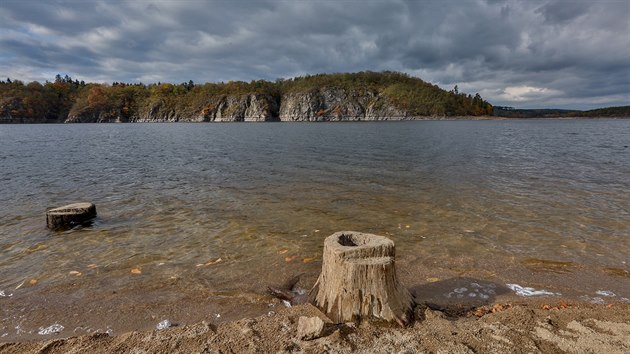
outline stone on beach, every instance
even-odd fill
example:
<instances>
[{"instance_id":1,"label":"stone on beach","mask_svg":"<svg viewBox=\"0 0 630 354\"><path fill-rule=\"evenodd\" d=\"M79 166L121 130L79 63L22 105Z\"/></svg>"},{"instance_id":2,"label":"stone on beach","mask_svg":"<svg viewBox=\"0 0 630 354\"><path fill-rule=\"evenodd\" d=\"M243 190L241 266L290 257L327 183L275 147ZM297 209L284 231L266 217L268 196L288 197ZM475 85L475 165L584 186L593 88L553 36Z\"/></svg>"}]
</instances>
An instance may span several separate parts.
<instances>
[{"instance_id":1,"label":"stone on beach","mask_svg":"<svg viewBox=\"0 0 630 354\"><path fill-rule=\"evenodd\" d=\"M173 324L167 319L165 319L158 323L156 327L157 330L161 330L169 328L173 326Z\"/></svg>"},{"instance_id":2,"label":"stone on beach","mask_svg":"<svg viewBox=\"0 0 630 354\"><path fill-rule=\"evenodd\" d=\"M299 339L305 340L309 340L316 339L322 336L324 329L324 321L318 317L310 317L300 316L298 322L297 331Z\"/></svg>"},{"instance_id":3,"label":"stone on beach","mask_svg":"<svg viewBox=\"0 0 630 354\"><path fill-rule=\"evenodd\" d=\"M67 205L51 209L46 212L47 220L47 227L53 230L61 230L70 228L84 223L96 217L97 213L94 203L84 202Z\"/></svg>"}]
</instances>

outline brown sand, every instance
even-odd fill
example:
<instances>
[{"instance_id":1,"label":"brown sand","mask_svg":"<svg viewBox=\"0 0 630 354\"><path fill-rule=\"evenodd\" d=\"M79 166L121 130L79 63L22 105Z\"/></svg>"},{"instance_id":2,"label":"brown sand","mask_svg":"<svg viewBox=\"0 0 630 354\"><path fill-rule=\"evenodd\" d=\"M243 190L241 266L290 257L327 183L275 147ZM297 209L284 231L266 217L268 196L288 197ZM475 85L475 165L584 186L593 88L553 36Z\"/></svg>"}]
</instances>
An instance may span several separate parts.
<instances>
[{"instance_id":1,"label":"brown sand","mask_svg":"<svg viewBox=\"0 0 630 354\"><path fill-rule=\"evenodd\" d=\"M401 256L399 275L420 304L428 304L430 310L420 306L416 312L417 320L407 328L379 324L329 325L327 333L321 338L310 341L298 340L296 328L299 316L325 316L309 304L287 308L264 292L265 285L276 285L263 278L243 291L215 291L200 279L155 281L153 286L121 287L111 284L111 291L91 291L81 282L4 299L0 307L0 328L9 335L0 339L0 353L128 353L178 353L318 352L473 353L564 353L630 353L630 308L627 272L608 276L597 269L581 268L571 271L549 271L502 264L493 268L486 263L480 266L474 258L458 257L450 260L423 258L416 262ZM273 277L286 279L303 272L298 286L308 290L314 283L319 271L319 265L299 264L303 267L282 267ZM562 296L520 297L504 285L513 282L562 294ZM49 326L58 320L66 329L58 334L39 335L37 328ZM604 305L591 304L597 290L607 290L618 295L603 298ZM168 318L181 326L163 330L153 330L158 322ZM114 336L92 333L107 331L111 326Z\"/></svg>"},{"instance_id":2,"label":"brown sand","mask_svg":"<svg viewBox=\"0 0 630 354\"><path fill-rule=\"evenodd\" d=\"M334 325L317 309L310 305L293 306L259 317L223 323L216 326L205 322L161 330L128 333L116 336L97 334L68 338L59 338L42 342L0 343L0 353L221 353L286 352L305 353L350 352L436 353L630 353L630 303L619 303L604 305L581 304L571 305L556 299L554 303L545 304L532 302L517 304L486 306L460 311L446 308L440 311L422 306L416 308L416 321L406 328L380 323L363 322L357 325L349 324ZM327 329L322 338L306 341L297 338L297 324L299 316L318 316L327 322Z\"/></svg>"}]
</instances>

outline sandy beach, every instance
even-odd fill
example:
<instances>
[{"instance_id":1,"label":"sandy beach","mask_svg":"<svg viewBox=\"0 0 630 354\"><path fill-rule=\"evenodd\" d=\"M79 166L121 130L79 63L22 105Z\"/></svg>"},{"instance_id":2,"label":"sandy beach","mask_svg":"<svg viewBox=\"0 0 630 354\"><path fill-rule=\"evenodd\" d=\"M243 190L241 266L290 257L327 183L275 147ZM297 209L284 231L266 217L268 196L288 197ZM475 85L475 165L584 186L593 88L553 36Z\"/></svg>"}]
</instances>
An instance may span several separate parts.
<instances>
[{"instance_id":1,"label":"sandy beach","mask_svg":"<svg viewBox=\"0 0 630 354\"><path fill-rule=\"evenodd\" d=\"M622 303L604 305L578 304L557 300L552 303L543 303L539 301L489 305L470 309L432 309L425 306L415 307L415 322L406 328L387 324L366 322L361 323L332 324L326 316L310 304L284 308L266 315L216 325L206 322L160 330L127 333L113 336L103 333L67 338L55 338L44 341L0 344L0 353L166 353L269 353L273 352L300 353L351 353L355 352L410 353L624 353L630 352L630 304ZM320 338L305 340L298 338L297 325L300 316L319 317L326 322L324 333Z\"/></svg>"},{"instance_id":2,"label":"sandy beach","mask_svg":"<svg viewBox=\"0 0 630 354\"><path fill-rule=\"evenodd\" d=\"M403 255L397 264L400 277L416 300L415 321L406 328L382 323L334 324L311 304L288 307L281 301L265 293L266 286L281 286L283 281L301 273L296 288L306 291L314 285L321 266L320 261L281 268L275 274L279 283L258 282L241 291L214 293L194 286L195 279L172 280L170 285L159 281L152 287L129 287L108 292L85 291L81 283L34 293L29 297L5 297L0 314L7 319L4 330L11 333L0 342L0 353L125 353L129 352L148 353L216 353L283 352L310 353L337 352L448 353L630 353L630 302L627 298L627 273L609 274L602 270L581 267L572 271L538 263L527 267L502 263L481 267L476 259L464 257L449 259L416 259ZM327 323L325 332L320 338L308 341L298 338L297 325L300 316L320 317ZM157 325L167 318L172 327L158 330ZM25 303L35 304L28 315L22 315ZM164 297L164 291L181 294L176 297ZM79 295L84 297L83 303L76 302Z\"/></svg>"}]
</instances>

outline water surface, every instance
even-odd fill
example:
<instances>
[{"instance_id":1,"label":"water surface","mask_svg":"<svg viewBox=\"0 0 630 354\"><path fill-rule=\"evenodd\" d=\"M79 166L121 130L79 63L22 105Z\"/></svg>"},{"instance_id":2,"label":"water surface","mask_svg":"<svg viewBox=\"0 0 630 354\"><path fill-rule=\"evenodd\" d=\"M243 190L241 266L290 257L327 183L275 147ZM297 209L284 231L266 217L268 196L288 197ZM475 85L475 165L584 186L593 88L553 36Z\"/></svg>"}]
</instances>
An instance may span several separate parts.
<instances>
[{"instance_id":1,"label":"water surface","mask_svg":"<svg viewBox=\"0 0 630 354\"><path fill-rule=\"evenodd\" d=\"M6 308L45 312L48 306L33 304L49 296L48 303L59 302L62 294L75 309L116 307L121 301L141 302L148 308L154 302L181 302L183 295L212 300L262 293L265 285L298 271L317 273L324 238L338 230L355 230L386 235L395 240L401 265L415 270L401 273L406 282L424 282L433 267L447 271L487 273L507 281L536 281L545 286L588 273L592 290L618 283L617 293L630 288L630 147L630 120L577 120L446 121L302 124L298 123L25 125L0 125L0 290L13 296L0 297L0 303L5 309L4 331L14 337L13 322L20 318ZM99 215L93 226L55 233L45 229L45 209L77 201L95 202ZM583 287L569 281L563 288ZM55 320L40 314L39 322ZM256 294L246 301L257 302Z\"/></svg>"}]
</instances>

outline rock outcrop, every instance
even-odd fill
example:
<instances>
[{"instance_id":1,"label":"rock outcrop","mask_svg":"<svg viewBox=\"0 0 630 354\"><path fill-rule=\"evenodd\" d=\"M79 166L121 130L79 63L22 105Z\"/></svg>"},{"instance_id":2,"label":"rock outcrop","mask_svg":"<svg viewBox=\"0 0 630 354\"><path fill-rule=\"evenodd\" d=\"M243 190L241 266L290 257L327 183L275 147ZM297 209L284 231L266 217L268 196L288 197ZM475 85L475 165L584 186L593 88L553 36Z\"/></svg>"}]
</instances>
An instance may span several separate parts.
<instances>
[{"instance_id":1,"label":"rock outcrop","mask_svg":"<svg viewBox=\"0 0 630 354\"><path fill-rule=\"evenodd\" d=\"M123 115L121 109L113 109L88 107L84 107L77 109L72 109L64 122L67 123L119 123L129 121Z\"/></svg>"},{"instance_id":2,"label":"rock outcrop","mask_svg":"<svg viewBox=\"0 0 630 354\"><path fill-rule=\"evenodd\" d=\"M410 116L406 111L396 108L376 91L352 92L341 89L323 88L306 92L285 94L282 98L279 114L280 121L335 121L405 119Z\"/></svg>"},{"instance_id":3,"label":"rock outcrop","mask_svg":"<svg viewBox=\"0 0 630 354\"><path fill-rule=\"evenodd\" d=\"M125 107L73 107L65 123L99 122L261 122L278 120L279 101L270 95L256 94L246 94L244 95L226 95L212 96L206 99L203 105L195 107L163 100L148 101L142 106L135 108L136 113L129 113L125 111Z\"/></svg>"},{"instance_id":4,"label":"rock outcrop","mask_svg":"<svg viewBox=\"0 0 630 354\"><path fill-rule=\"evenodd\" d=\"M78 101L74 105L63 122L68 123L111 123L134 122L255 122L278 121L354 121L397 120L417 118L405 110L398 108L377 91L350 91L338 88L322 88L308 91L287 93L279 97L263 94L219 95L206 98L202 105L193 106L162 100L148 100L133 109L125 106L91 106ZM22 111L21 100L14 99L0 106L2 116L12 119L10 112Z\"/></svg>"},{"instance_id":5,"label":"rock outcrop","mask_svg":"<svg viewBox=\"0 0 630 354\"><path fill-rule=\"evenodd\" d=\"M255 94L235 96L221 96L207 104L200 113L201 121L234 122L240 121L253 122L270 121L277 120L279 107L278 101L269 95Z\"/></svg>"},{"instance_id":6,"label":"rock outcrop","mask_svg":"<svg viewBox=\"0 0 630 354\"><path fill-rule=\"evenodd\" d=\"M285 94L279 98L263 94L225 95L209 97L203 105L198 107L183 106L160 100L149 102L143 107L139 108L136 114L126 115L122 107L91 107L73 108L65 121L66 123L99 122L254 122L277 121L333 121L390 120L411 119L409 112L396 107L376 91L352 92L336 88L323 88L309 91Z\"/></svg>"}]
</instances>

